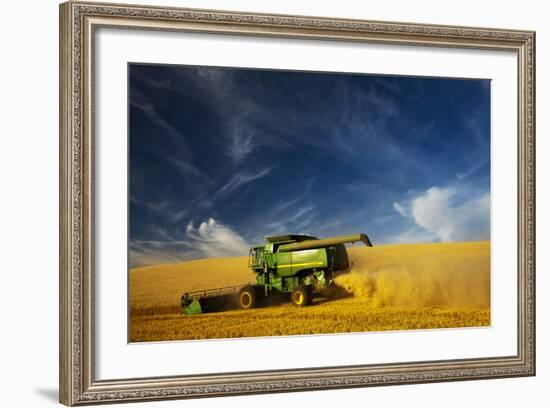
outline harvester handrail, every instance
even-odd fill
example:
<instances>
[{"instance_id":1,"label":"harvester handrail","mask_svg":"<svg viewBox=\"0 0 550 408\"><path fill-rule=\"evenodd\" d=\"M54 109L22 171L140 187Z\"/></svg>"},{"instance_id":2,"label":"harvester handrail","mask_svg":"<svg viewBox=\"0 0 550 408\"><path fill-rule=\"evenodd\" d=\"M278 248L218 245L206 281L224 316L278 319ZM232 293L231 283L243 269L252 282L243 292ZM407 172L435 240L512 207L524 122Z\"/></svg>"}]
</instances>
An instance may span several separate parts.
<instances>
[{"instance_id":1,"label":"harvester handrail","mask_svg":"<svg viewBox=\"0 0 550 408\"><path fill-rule=\"evenodd\" d=\"M187 295L191 298L196 298L194 297L202 298L210 296L229 294L237 293L242 287L242 285L238 286L232 286L217 288L201 290L191 292L187 292Z\"/></svg>"}]
</instances>

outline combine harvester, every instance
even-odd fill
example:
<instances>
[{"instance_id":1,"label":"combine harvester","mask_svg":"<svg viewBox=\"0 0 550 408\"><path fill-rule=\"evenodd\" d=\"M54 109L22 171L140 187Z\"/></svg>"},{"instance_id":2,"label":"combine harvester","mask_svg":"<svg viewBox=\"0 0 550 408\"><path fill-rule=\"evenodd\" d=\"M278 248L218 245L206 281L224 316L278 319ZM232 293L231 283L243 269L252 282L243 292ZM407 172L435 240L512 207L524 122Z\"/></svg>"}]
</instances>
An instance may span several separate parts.
<instances>
[{"instance_id":1,"label":"combine harvester","mask_svg":"<svg viewBox=\"0 0 550 408\"><path fill-rule=\"evenodd\" d=\"M345 243L363 242L367 246L373 246L365 233L321 239L306 235L289 235L268 237L265 245L251 248L249 256L249 266L256 275L256 282L242 287L229 287L186 293L181 298L182 313L187 315L226 309L237 306L243 309L250 309L261 305L264 300L281 294L290 293L291 302L297 306L312 305L313 295L326 293L334 288L334 280L337 275L350 271L350 264Z\"/></svg>"}]
</instances>

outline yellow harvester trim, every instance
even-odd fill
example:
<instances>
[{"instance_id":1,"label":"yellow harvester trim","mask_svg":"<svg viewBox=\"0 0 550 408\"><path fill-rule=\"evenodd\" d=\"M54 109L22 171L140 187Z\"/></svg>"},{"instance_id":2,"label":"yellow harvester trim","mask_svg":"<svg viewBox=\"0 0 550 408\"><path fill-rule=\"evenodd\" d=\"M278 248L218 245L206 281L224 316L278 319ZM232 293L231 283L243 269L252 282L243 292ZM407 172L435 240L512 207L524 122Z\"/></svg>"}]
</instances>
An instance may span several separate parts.
<instances>
[{"instance_id":1,"label":"yellow harvester trim","mask_svg":"<svg viewBox=\"0 0 550 408\"><path fill-rule=\"evenodd\" d=\"M306 263L300 263L292 264L278 265L279 268L286 267L292 267L305 266L312 265L310 266L317 265L323 265L323 262L308 262Z\"/></svg>"}]
</instances>

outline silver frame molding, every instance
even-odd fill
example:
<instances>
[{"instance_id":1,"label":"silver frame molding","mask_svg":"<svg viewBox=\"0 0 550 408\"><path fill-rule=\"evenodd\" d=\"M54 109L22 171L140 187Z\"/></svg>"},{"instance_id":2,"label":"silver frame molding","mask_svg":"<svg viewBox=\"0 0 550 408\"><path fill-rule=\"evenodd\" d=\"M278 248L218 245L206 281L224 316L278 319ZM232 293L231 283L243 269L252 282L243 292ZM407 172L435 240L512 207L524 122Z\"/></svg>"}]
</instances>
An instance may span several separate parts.
<instances>
[{"instance_id":1,"label":"silver frame molding","mask_svg":"<svg viewBox=\"0 0 550 408\"><path fill-rule=\"evenodd\" d=\"M535 375L535 32L527 31L386 22L174 8L76 2L60 4L60 350L60 403L71 405L298 391L478 379L526 376ZM387 364L332 367L165 377L99 380L95 379L94 321L94 34L98 27L130 29L210 33L233 35L368 42L403 45L418 45L512 51L517 54L518 74L517 84L518 94L518 266L518 347L516 355L486 358Z\"/></svg>"}]
</instances>

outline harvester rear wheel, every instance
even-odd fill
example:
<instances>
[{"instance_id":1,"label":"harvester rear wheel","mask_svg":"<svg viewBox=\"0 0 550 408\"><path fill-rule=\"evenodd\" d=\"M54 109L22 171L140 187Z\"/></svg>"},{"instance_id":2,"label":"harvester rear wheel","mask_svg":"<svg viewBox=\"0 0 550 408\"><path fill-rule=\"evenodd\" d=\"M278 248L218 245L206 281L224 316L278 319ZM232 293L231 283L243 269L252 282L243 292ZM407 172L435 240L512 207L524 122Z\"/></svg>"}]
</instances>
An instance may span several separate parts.
<instances>
[{"instance_id":1,"label":"harvester rear wheel","mask_svg":"<svg viewBox=\"0 0 550 408\"><path fill-rule=\"evenodd\" d=\"M293 304L299 307L307 306L312 304L312 290L311 286L304 285L300 285L294 289L291 295L291 300Z\"/></svg>"},{"instance_id":2,"label":"harvester rear wheel","mask_svg":"<svg viewBox=\"0 0 550 408\"><path fill-rule=\"evenodd\" d=\"M245 286L240 290L239 295L239 304L242 309L251 309L255 307L257 302L257 292L253 286Z\"/></svg>"}]
</instances>

